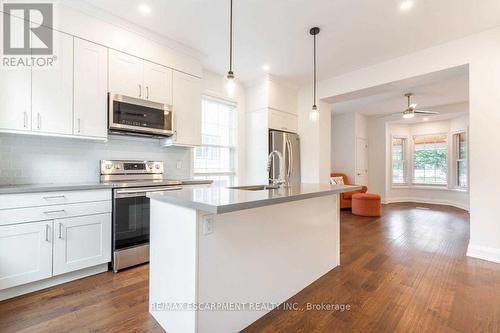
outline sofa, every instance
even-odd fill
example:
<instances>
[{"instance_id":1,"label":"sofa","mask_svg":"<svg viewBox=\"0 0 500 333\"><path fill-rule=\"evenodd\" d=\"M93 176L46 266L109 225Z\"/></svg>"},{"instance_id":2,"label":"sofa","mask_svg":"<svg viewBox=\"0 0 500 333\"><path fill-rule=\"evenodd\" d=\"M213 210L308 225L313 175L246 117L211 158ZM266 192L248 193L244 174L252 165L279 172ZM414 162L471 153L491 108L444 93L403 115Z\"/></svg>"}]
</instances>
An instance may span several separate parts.
<instances>
[{"instance_id":1,"label":"sofa","mask_svg":"<svg viewBox=\"0 0 500 333\"><path fill-rule=\"evenodd\" d=\"M367 191L367 187L363 186L361 190L349 192L341 193L340 196L340 209L350 209L352 206L352 195L353 195L357 193L366 193ZM349 179L346 174L340 173L331 173L330 177L342 177L345 185L351 185Z\"/></svg>"}]
</instances>

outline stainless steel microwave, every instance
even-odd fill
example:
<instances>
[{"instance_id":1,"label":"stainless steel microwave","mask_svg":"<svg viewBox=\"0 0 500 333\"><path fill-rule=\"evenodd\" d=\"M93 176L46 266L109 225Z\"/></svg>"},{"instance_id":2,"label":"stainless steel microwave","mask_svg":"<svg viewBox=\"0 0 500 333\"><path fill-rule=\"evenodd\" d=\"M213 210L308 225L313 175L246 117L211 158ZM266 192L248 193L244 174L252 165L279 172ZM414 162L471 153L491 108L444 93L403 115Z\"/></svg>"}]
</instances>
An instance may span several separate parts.
<instances>
[{"instance_id":1,"label":"stainless steel microwave","mask_svg":"<svg viewBox=\"0 0 500 333\"><path fill-rule=\"evenodd\" d=\"M109 93L109 102L108 106L109 112L109 131L112 133L137 135L159 137L166 137L170 136L174 133L173 124L173 115L171 106L166 104L149 101L122 95Z\"/></svg>"}]
</instances>

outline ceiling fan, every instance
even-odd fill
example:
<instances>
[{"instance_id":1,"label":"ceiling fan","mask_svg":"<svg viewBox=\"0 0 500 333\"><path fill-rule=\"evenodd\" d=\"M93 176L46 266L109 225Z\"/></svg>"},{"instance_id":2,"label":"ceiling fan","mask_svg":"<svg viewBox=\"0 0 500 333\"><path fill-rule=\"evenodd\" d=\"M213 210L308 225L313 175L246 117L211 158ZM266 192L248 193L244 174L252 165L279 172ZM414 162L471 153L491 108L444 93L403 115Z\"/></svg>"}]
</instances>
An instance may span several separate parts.
<instances>
[{"instance_id":1,"label":"ceiling fan","mask_svg":"<svg viewBox=\"0 0 500 333\"><path fill-rule=\"evenodd\" d=\"M411 97L414 95L411 93L407 93L403 96L407 97L408 103L408 107L403 112L399 112L392 115L395 116L401 116L401 114L404 119L409 119L414 118L417 114L430 115L434 115L439 114L439 112L424 110L420 110L416 109L417 105L416 103L411 104Z\"/></svg>"}]
</instances>

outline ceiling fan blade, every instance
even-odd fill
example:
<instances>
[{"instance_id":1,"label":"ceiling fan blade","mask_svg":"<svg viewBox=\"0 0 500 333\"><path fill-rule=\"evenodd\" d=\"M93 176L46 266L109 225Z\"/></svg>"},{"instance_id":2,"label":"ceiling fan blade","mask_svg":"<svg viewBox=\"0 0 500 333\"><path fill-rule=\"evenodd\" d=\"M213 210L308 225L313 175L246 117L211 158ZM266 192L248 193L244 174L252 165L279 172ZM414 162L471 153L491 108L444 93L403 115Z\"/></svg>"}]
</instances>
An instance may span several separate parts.
<instances>
[{"instance_id":1,"label":"ceiling fan blade","mask_svg":"<svg viewBox=\"0 0 500 333\"><path fill-rule=\"evenodd\" d=\"M414 110L414 113L425 114L432 115L436 115L440 113L435 111L421 110Z\"/></svg>"}]
</instances>

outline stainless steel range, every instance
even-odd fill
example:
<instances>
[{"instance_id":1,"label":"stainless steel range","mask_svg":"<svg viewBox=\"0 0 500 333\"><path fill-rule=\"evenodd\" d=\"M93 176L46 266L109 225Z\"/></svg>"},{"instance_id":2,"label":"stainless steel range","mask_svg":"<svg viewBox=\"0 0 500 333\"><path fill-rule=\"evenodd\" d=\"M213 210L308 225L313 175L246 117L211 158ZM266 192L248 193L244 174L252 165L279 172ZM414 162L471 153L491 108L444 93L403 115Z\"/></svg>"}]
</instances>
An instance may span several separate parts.
<instances>
[{"instance_id":1,"label":"stainless steel range","mask_svg":"<svg viewBox=\"0 0 500 333\"><path fill-rule=\"evenodd\" d=\"M145 161L101 160L101 182L112 184L113 190L113 258L112 265L115 272L121 269L144 263L149 261L149 229L150 223L149 212L150 200L146 196L146 192L176 190L182 189L181 182L164 179L164 171L163 162Z\"/></svg>"}]
</instances>

